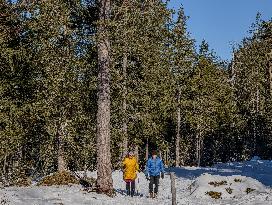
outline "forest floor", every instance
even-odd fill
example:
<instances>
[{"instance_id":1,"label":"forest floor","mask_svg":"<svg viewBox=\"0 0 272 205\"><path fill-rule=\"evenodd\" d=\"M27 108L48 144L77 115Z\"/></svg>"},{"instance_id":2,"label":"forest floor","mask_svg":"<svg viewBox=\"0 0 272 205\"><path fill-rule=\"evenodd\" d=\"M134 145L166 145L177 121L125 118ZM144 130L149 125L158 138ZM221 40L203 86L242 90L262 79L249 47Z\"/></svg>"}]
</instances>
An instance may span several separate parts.
<instances>
[{"instance_id":1,"label":"forest floor","mask_svg":"<svg viewBox=\"0 0 272 205\"><path fill-rule=\"evenodd\" d=\"M220 163L212 167L203 167L199 168L191 167L185 167L168 169L167 171L176 172L177 202L178 205L224 205L272 205L272 161L254 159L250 161L229 163L226 164ZM43 187L45 186L35 186L35 182L31 187L6 187L0 189L0 205L7 205L88 205L107 205L111 204L118 205L171 205L171 184L170 177L167 173L164 179L160 179L159 196L155 199L148 198L148 183L143 173L139 173L136 182L136 188L137 196L132 198L125 195L125 184L122 179L122 172L116 170L113 174L114 187L116 191L116 196L112 198L94 193L85 192L80 185ZM95 177L96 172L91 172L87 175ZM219 198L215 199L210 196Z\"/></svg>"}]
</instances>

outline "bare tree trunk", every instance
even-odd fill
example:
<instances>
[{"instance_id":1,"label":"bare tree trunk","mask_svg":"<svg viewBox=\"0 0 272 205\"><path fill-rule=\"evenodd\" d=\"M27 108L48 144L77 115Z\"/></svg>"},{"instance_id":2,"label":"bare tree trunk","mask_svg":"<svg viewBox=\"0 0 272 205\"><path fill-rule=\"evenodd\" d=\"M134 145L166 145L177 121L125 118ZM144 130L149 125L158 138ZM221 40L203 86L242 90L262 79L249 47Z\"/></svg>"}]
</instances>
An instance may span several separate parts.
<instances>
[{"instance_id":1,"label":"bare tree trunk","mask_svg":"<svg viewBox=\"0 0 272 205\"><path fill-rule=\"evenodd\" d=\"M127 55L128 54L124 53L123 58L123 104L122 108L123 116L123 124L122 131L123 135L122 152L122 157L120 158L124 159L128 151L128 142L127 125L127 104L126 100L127 92L126 82L127 78Z\"/></svg>"},{"instance_id":2,"label":"bare tree trunk","mask_svg":"<svg viewBox=\"0 0 272 205\"><path fill-rule=\"evenodd\" d=\"M6 153L4 157L4 160L3 164L4 162L3 167L3 175L5 182L6 182L8 178L7 173L7 155Z\"/></svg>"},{"instance_id":3,"label":"bare tree trunk","mask_svg":"<svg viewBox=\"0 0 272 205\"><path fill-rule=\"evenodd\" d=\"M149 150L148 151L149 147L148 143L149 143L147 138L146 149L146 160L148 160Z\"/></svg>"},{"instance_id":4,"label":"bare tree trunk","mask_svg":"<svg viewBox=\"0 0 272 205\"><path fill-rule=\"evenodd\" d=\"M200 167L201 161L201 146L200 148L201 144L201 141L200 136L198 136L197 141L198 145L197 152L198 152L197 157L198 155L197 162L197 166Z\"/></svg>"},{"instance_id":5,"label":"bare tree trunk","mask_svg":"<svg viewBox=\"0 0 272 205\"><path fill-rule=\"evenodd\" d=\"M65 132L66 124L61 124L61 123L57 125L57 131L56 135L58 144L57 152L58 152L57 160L58 158L58 171L60 172L65 171L67 170L67 166L65 158L64 142Z\"/></svg>"},{"instance_id":6,"label":"bare tree trunk","mask_svg":"<svg viewBox=\"0 0 272 205\"><path fill-rule=\"evenodd\" d=\"M177 126L176 141L176 159L175 166L178 167L180 166L180 132L181 116L181 111L179 103L180 105L180 88L178 91L178 101L177 116Z\"/></svg>"},{"instance_id":7,"label":"bare tree trunk","mask_svg":"<svg viewBox=\"0 0 272 205\"><path fill-rule=\"evenodd\" d=\"M138 162L139 160L139 146L137 145L135 145L135 151L134 149L135 156Z\"/></svg>"},{"instance_id":8,"label":"bare tree trunk","mask_svg":"<svg viewBox=\"0 0 272 205\"><path fill-rule=\"evenodd\" d=\"M169 148L167 147L166 153L166 157L165 164L168 166L170 166L169 160L170 162L169 157Z\"/></svg>"},{"instance_id":9,"label":"bare tree trunk","mask_svg":"<svg viewBox=\"0 0 272 205\"><path fill-rule=\"evenodd\" d=\"M268 55L268 59L269 73L269 79L270 91L270 95L272 98L272 49Z\"/></svg>"},{"instance_id":10,"label":"bare tree trunk","mask_svg":"<svg viewBox=\"0 0 272 205\"><path fill-rule=\"evenodd\" d=\"M196 142L196 159L198 165L199 155L199 137L197 133Z\"/></svg>"},{"instance_id":11,"label":"bare tree trunk","mask_svg":"<svg viewBox=\"0 0 272 205\"><path fill-rule=\"evenodd\" d=\"M108 33L108 29L106 25L106 21L110 19L110 8L111 0L99 0L99 19L100 21L98 27L98 64L99 68L98 79L98 100L97 123L97 189L98 193L105 193L112 196L113 191L112 168L111 160L110 143L110 42Z\"/></svg>"},{"instance_id":12,"label":"bare tree trunk","mask_svg":"<svg viewBox=\"0 0 272 205\"><path fill-rule=\"evenodd\" d=\"M197 156L196 159L197 157L197 166L200 167L201 163L201 153L203 144L202 133L198 128L197 131L197 148L196 152Z\"/></svg>"}]
</instances>

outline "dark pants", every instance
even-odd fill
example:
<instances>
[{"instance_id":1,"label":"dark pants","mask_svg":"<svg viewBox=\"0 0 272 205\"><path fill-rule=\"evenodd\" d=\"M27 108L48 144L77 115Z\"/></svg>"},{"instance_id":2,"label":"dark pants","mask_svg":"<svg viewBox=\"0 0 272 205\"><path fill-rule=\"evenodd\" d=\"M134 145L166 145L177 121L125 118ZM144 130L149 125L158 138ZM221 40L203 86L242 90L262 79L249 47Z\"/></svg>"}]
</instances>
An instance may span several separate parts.
<instances>
[{"instance_id":1,"label":"dark pants","mask_svg":"<svg viewBox=\"0 0 272 205\"><path fill-rule=\"evenodd\" d=\"M126 187L127 195L134 196L135 192L135 180L131 181L126 181Z\"/></svg>"},{"instance_id":2,"label":"dark pants","mask_svg":"<svg viewBox=\"0 0 272 205\"><path fill-rule=\"evenodd\" d=\"M153 193L153 184L155 184L155 186L154 193L157 194L158 193L158 189L159 181L160 176L150 176L149 189L149 193Z\"/></svg>"}]
</instances>

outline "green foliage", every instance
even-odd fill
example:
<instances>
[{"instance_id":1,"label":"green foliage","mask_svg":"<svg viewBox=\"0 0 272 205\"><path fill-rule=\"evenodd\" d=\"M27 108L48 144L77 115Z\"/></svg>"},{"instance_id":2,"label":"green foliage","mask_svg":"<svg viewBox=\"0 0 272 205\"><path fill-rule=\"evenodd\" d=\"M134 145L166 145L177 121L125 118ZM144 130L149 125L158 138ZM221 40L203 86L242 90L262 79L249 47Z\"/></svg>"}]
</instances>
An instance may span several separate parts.
<instances>
[{"instance_id":1,"label":"green foliage","mask_svg":"<svg viewBox=\"0 0 272 205\"><path fill-rule=\"evenodd\" d=\"M172 163L175 158L175 141L177 122L177 109L181 111L181 126L180 153L184 165L195 165L197 151L201 152L201 165L210 165L219 161L244 160L256 154L266 158L270 158L272 144L271 131L272 113L271 82L272 30L271 21L264 22L257 18L250 37L246 38L234 51L232 62L226 66L209 47L208 43L203 41L198 52L196 46L187 29L187 17L182 7L177 13L177 20L172 18L173 12L162 1L114 1L111 20L106 23L110 30L111 52L111 127L112 161L114 165L119 166L122 140L128 136L130 148L143 147L149 141L150 149L156 148L161 150L163 159ZM11 3L0 0L0 96L0 156L1 174L8 179L23 172L27 175L40 176L56 171L60 145L59 136L63 137L62 143L68 168L76 170L91 169L96 169L96 139L97 87L97 63L96 32L98 9L94 1L83 2L78 0L66 1L61 0L35 1L31 3L27 1L18 1ZM144 149L139 149L139 161L144 164ZM123 128L127 123L127 133ZM127 61L125 73L123 66Z\"/></svg>"}]
</instances>

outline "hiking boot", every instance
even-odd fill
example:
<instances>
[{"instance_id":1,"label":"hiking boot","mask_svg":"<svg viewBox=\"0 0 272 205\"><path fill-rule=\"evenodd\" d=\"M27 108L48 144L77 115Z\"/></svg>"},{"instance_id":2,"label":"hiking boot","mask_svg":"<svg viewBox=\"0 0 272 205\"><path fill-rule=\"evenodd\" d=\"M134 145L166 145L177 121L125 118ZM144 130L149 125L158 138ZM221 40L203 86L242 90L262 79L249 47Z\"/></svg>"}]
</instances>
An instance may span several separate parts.
<instances>
[{"instance_id":1,"label":"hiking boot","mask_svg":"<svg viewBox=\"0 0 272 205\"><path fill-rule=\"evenodd\" d=\"M130 195L132 198L135 194L135 190L133 189L132 189Z\"/></svg>"},{"instance_id":2,"label":"hiking boot","mask_svg":"<svg viewBox=\"0 0 272 205\"><path fill-rule=\"evenodd\" d=\"M150 194L150 198L154 198L154 197L153 193L148 193Z\"/></svg>"}]
</instances>

